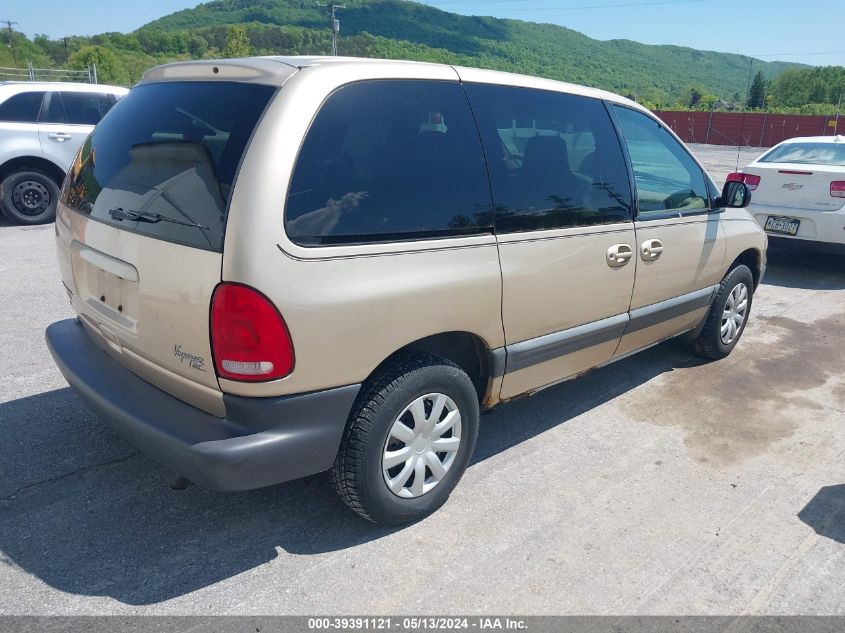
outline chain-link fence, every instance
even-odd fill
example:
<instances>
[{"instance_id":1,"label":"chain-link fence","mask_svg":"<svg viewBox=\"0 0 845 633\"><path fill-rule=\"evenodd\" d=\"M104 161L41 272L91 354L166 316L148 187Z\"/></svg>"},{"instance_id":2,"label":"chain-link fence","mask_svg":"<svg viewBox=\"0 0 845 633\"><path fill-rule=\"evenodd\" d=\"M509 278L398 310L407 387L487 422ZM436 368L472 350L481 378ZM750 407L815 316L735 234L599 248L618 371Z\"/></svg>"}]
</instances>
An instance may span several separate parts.
<instances>
[{"instance_id":1,"label":"chain-link fence","mask_svg":"<svg viewBox=\"0 0 845 633\"><path fill-rule=\"evenodd\" d=\"M25 68L0 67L0 81L57 81L83 83L97 83L97 72L95 64L91 64L84 70L38 68L34 67L32 63L28 63Z\"/></svg>"}]
</instances>

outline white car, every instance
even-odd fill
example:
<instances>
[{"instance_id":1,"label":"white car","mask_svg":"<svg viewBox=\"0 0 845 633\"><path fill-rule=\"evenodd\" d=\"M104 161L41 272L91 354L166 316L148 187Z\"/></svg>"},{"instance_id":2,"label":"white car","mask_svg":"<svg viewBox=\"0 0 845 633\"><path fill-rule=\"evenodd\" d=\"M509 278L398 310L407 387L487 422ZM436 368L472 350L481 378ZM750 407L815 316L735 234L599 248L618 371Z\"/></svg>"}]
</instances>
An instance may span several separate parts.
<instances>
[{"instance_id":1,"label":"white car","mask_svg":"<svg viewBox=\"0 0 845 633\"><path fill-rule=\"evenodd\" d=\"M53 221L60 188L79 148L102 117L129 90L120 87L100 85L51 82L47 83L0 82L0 212L12 221L23 224L35 224Z\"/></svg>"},{"instance_id":2,"label":"white car","mask_svg":"<svg viewBox=\"0 0 845 633\"><path fill-rule=\"evenodd\" d=\"M780 143L748 165L739 173L731 173L727 179L744 182L753 192L748 210L769 236L770 243L789 243L811 246L819 250L845 252L845 135L793 138Z\"/></svg>"}]
</instances>

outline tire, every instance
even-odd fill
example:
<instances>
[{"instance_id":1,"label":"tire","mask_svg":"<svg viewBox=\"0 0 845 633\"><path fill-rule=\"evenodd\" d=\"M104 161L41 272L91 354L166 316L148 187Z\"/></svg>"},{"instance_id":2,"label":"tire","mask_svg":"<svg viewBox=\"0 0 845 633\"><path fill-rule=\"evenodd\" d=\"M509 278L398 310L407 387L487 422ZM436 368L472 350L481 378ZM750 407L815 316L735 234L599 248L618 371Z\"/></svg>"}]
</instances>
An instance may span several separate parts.
<instances>
[{"instance_id":1,"label":"tire","mask_svg":"<svg viewBox=\"0 0 845 633\"><path fill-rule=\"evenodd\" d=\"M752 305L754 285L753 275L746 265L738 265L729 271L722 281L708 313L703 328L697 337L691 343L692 350L700 356L710 359L719 359L727 357L736 345L742 334L748 321ZM733 317L726 318L727 314L738 315L743 301L746 301L741 324ZM734 324L734 329L730 330L730 319ZM723 332L723 327L728 327L728 332Z\"/></svg>"},{"instance_id":2,"label":"tire","mask_svg":"<svg viewBox=\"0 0 845 633\"><path fill-rule=\"evenodd\" d=\"M395 525L416 521L432 513L444 503L466 469L473 452L478 433L479 407L476 390L469 376L457 366L446 359L425 353L408 353L390 361L366 382L352 410L331 475L336 490L347 506L364 518L375 523ZM418 426L411 405L420 402L426 419ZM387 450L400 461L389 467L384 462ZM432 408L442 403L441 414L435 420ZM441 465L436 472L430 468L431 459L437 459ZM417 462L422 462L423 478L418 477ZM434 451L447 445L458 450ZM403 425L401 437L393 434ZM388 485L388 477L393 481L393 491ZM418 406L413 408L419 415L421 410Z\"/></svg>"},{"instance_id":3,"label":"tire","mask_svg":"<svg viewBox=\"0 0 845 633\"><path fill-rule=\"evenodd\" d=\"M56 208L60 192L59 186L49 175L37 170L24 168L13 172L5 177L0 185L2 196L0 203L3 213L8 219L20 224L32 225L50 222L55 219Z\"/></svg>"}]
</instances>

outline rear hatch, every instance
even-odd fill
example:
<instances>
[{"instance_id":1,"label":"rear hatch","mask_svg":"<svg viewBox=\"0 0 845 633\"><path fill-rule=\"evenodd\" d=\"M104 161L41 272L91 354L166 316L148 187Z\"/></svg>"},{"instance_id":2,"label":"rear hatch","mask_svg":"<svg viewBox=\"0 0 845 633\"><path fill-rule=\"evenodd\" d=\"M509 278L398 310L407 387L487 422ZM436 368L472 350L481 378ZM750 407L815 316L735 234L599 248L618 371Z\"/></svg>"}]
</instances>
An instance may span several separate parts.
<instances>
[{"instance_id":1,"label":"rear hatch","mask_svg":"<svg viewBox=\"0 0 845 633\"><path fill-rule=\"evenodd\" d=\"M751 197L754 204L816 211L834 211L843 207L845 199L831 195L831 183L845 181L845 142L814 143L790 143L777 147L744 169L743 173L760 177Z\"/></svg>"},{"instance_id":2,"label":"rear hatch","mask_svg":"<svg viewBox=\"0 0 845 633\"><path fill-rule=\"evenodd\" d=\"M60 266L74 306L87 330L103 348L142 378L184 400L215 414L224 413L213 362L209 334L209 309L212 296L221 276L222 252L230 192L246 146L276 88L272 86L221 81L145 83L135 88L112 109L83 145L63 189L57 224Z\"/></svg>"}]
</instances>

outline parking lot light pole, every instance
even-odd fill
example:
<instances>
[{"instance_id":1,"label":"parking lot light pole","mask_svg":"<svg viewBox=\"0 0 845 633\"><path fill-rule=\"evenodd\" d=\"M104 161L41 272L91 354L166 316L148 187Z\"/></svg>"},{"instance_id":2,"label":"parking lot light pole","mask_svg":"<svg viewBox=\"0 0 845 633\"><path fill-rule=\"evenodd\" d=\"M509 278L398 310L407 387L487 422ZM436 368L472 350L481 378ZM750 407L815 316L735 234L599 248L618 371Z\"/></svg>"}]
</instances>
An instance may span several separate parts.
<instances>
[{"instance_id":1,"label":"parking lot light pole","mask_svg":"<svg viewBox=\"0 0 845 633\"><path fill-rule=\"evenodd\" d=\"M326 14L329 15L331 20L332 33L331 56L337 56L338 52L337 46L340 27L340 23L337 17L336 12L337 10L346 8L346 6L332 2L326 5Z\"/></svg>"}]
</instances>

